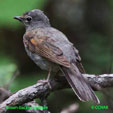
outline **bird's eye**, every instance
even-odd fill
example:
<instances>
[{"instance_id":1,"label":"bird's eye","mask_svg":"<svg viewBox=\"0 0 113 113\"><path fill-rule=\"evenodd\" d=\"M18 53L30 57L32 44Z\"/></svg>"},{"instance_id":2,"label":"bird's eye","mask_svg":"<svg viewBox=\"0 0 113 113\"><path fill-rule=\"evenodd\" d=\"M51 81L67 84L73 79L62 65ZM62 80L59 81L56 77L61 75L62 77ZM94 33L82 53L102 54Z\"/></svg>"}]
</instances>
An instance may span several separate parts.
<instances>
[{"instance_id":1,"label":"bird's eye","mask_svg":"<svg viewBox=\"0 0 113 113\"><path fill-rule=\"evenodd\" d=\"M26 19L27 21L31 21L32 19L32 17L27 17Z\"/></svg>"}]
</instances>

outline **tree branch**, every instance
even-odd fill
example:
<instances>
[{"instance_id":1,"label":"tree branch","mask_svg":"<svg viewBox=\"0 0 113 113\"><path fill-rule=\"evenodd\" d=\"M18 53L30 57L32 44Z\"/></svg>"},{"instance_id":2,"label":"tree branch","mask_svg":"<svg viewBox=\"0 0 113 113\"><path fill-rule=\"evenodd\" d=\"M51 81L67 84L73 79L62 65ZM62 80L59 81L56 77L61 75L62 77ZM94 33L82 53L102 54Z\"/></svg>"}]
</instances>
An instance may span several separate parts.
<instances>
[{"instance_id":1,"label":"tree branch","mask_svg":"<svg viewBox=\"0 0 113 113\"><path fill-rule=\"evenodd\" d=\"M78 111L79 107L79 105L74 103L74 104L71 105L63 109L60 113L76 113Z\"/></svg>"},{"instance_id":2,"label":"tree branch","mask_svg":"<svg viewBox=\"0 0 113 113\"><path fill-rule=\"evenodd\" d=\"M45 82L40 82L32 86L30 86L21 90L20 90L11 96L3 102L0 105L0 113L4 113L8 110L5 109L6 105L9 106L16 106L21 105L25 103L29 102L35 99L36 98L41 98L45 96L45 95L49 95L51 92L62 89L69 88L69 86L64 76L57 76L57 78L55 78L49 81L50 84L46 83L48 82L43 83ZM112 87L113 85L113 74L108 74L100 75L96 76L96 75L83 74L84 77L88 80L91 85L91 87L95 90L102 90L104 88L108 87ZM51 84L51 89L50 87Z\"/></svg>"},{"instance_id":3,"label":"tree branch","mask_svg":"<svg viewBox=\"0 0 113 113\"><path fill-rule=\"evenodd\" d=\"M102 90L103 88L112 87L113 87L113 74L108 74L98 75L94 75L84 74L84 78L85 76L86 80L87 78L91 86L95 91Z\"/></svg>"}]
</instances>

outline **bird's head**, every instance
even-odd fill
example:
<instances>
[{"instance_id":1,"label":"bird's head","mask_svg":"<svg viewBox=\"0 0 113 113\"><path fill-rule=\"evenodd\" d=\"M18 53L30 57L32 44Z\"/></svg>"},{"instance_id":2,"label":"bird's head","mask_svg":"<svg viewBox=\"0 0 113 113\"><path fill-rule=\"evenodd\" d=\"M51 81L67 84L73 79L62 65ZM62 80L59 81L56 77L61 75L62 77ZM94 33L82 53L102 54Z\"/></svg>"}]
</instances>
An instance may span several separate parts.
<instances>
[{"instance_id":1,"label":"bird's head","mask_svg":"<svg viewBox=\"0 0 113 113\"><path fill-rule=\"evenodd\" d=\"M32 27L30 28L35 27L43 27L50 26L49 20L47 16L40 10L36 9L29 11L25 13L21 16L15 16L14 19L16 19L23 23L25 26L27 28Z\"/></svg>"}]
</instances>

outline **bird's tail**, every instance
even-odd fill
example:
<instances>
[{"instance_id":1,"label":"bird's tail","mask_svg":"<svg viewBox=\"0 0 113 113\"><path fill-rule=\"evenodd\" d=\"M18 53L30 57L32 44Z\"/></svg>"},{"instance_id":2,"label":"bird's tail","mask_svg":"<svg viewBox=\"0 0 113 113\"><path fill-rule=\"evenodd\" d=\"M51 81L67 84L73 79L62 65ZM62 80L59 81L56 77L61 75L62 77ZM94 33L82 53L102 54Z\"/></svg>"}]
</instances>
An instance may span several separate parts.
<instances>
[{"instance_id":1,"label":"bird's tail","mask_svg":"<svg viewBox=\"0 0 113 113\"><path fill-rule=\"evenodd\" d=\"M61 69L63 72L68 82L77 96L81 101L90 101L91 100L95 102L93 103L99 104L100 102L98 98L95 94L94 92L87 81L80 72L75 64L71 64L71 68L69 68L61 67Z\"/></svg>"}]
</instances>

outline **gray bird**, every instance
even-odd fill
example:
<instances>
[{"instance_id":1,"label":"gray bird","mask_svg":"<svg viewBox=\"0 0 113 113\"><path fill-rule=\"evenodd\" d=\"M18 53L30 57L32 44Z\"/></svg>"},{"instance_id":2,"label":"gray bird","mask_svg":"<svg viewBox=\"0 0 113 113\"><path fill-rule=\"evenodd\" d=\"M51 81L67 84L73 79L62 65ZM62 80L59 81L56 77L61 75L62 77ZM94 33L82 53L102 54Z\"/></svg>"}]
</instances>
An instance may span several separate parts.
<instances>
[{"instance_id":1,"label":"gray bird","mask_svg":"<svg viewBox=\"0 0 113 113\"><path fill-rule=\"evenodd\" d=\"M21 16L17 16L14 18L20 21L25 25L26 31L23 37L23 39L24 45L28 55L42 70L45 70L49 71L49 76L51 71L52 72L56 73L59 71L61 71L65 76L68 82L72 88L74 92L81 101L89 101L91 100L95 102L96 103L100 103L99 100L90 86L87 80L83 77L81 73L83 69L81 62L81 59L78 53L78 51L73 45L67 38L63 33L56 29L52 27L51 26L48 18L41 10L35 9L25 13Z\"/></svg>"}]
</instances>

